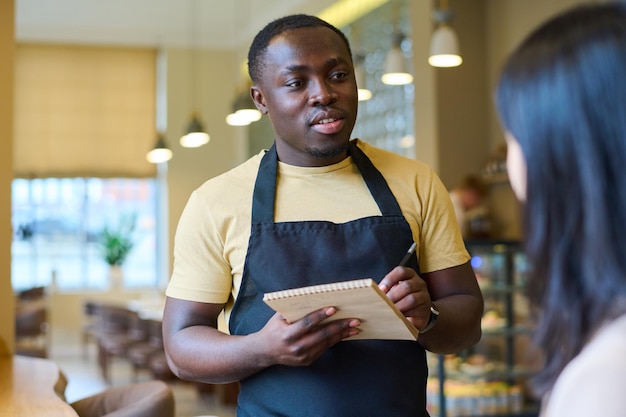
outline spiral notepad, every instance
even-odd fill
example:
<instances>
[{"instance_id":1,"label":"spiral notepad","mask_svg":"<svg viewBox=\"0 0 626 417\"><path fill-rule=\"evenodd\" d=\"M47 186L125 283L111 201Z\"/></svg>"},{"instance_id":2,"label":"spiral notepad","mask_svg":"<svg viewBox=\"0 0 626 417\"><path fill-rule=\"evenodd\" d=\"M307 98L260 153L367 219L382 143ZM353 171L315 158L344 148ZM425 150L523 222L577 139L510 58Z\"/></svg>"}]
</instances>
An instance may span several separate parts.
<instances>
[{"instance_id":1,"label":"spiral notepad","mask_svg":"<svg viewBox=\"0 0 626 417\"><path fill-rule=\"evenodd\" d=\"M411 340L417 340L419 332L397 308L372 279L359 279L356 280L317 285L268 293L264 294L263 301L276 311L283 315L288 322L295 322L313 311L323 307L337 307L337 313L327 319L332 320L344 318L358 318L361 322L359 328L360 332L346 340L363 339Z\"/></svg>"}]
</instances>

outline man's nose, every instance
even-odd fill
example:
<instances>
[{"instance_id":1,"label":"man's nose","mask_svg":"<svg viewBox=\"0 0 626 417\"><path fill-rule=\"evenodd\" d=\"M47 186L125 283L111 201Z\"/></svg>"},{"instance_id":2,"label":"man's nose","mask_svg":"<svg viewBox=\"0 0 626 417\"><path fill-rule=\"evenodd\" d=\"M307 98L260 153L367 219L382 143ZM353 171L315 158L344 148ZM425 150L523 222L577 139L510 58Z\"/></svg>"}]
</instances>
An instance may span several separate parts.
<instances>
[{"instance_id":1,"label":"man's nose","mask_svg":"<svg viewBox=\"0 0 626 417\"><path fill-rule=\"evenodd\" d=\"M309 86L309 104L313 106L318 105L328 105L336 101L337 97L335 90L333 89L331 85L323 80L311 82Z\"/></svg>"}]
</instances>

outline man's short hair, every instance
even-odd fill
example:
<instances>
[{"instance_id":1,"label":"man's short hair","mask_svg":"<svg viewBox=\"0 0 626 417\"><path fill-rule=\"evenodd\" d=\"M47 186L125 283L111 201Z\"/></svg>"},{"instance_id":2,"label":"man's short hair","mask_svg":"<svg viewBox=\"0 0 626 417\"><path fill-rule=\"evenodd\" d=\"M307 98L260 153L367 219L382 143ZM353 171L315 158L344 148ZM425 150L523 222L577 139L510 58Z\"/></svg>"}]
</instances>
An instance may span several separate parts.
<instances>
[{"instance_id":1,"label":"man's short hair","mask_svg":"<svg viewBox=\"0 0 626 417\"><path fill-rule=\"evenodd\" d=\"M488 188L483 180L479 176L470 174L465 176L459 183L457 188L466 190L470 190L476 192L482 199L488 195Z\"/></svg>"},{"instance_id":2,"label":"man's short hair","mask_svg":"<svg viewBox=\"0 0 626 417\"><path fill-rule=\"evenodd\" d=\"M263 58L269 44L273 38L287 31L300 28L315 27L326 27L337 33L344 42L352 60L352 54L349 42L347 38L343 32L329 23L317 17L304 14L295 14L276 19L268 24L256 35L251 44L248 55L248 71L251 79L256 82L260 79L264 64Z\"/></svg>"}]
</instances>

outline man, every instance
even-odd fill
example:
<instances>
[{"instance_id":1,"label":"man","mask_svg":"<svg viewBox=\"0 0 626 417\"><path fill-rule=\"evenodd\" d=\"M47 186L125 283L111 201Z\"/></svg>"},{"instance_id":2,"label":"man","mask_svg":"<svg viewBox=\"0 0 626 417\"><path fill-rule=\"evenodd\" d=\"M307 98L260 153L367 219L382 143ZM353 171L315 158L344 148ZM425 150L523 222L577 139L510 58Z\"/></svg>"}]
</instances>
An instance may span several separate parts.
<instances>
[{"instance_id":1,"label":"man","mask_svg":"<svg viewBox=\"0 0 626 417\"><path fill-rule=\"evenodd\" d=\"M176 234L174 271L168 290L163 324L165 344L171 368L180 378L214 383L241 382L237 416L364 416L369 415L426 416L425 403L426 365L424 348L437 352L455 352L478 342L483 302L444 186L424 164L349 139L357 116L357 91L350 48L346 37L333 26L312 16L294 14L268 24L254 39L247 59L253 85L250 91L258 109L270 118L275 134L275 146L219 177L209 180L193 193L181 217ZM337 306L322 308L291 324L262 303L262 294L269 291L367 277L374 278L397 306L422 333L417 341L345 340L358 333L359 317L332 321ZM396 266L414 240L418 248L405 267ZM218 331L218 317L224 310L229 332Z\"/></svg>"},{"instance_id":2,"label":"man","mask_svg":"<svg viewBox=\"0 0 626 417\"><path fill-rule=\"evenodd\" d=\"M451 190L449 194L453 204L457 221L463 236L467 238L472 236L472 232L477 235L480 230L471 230L469 223L473 217L479 218L484 218L486 209L483 204L488 194L488 188L480 178L476 175L468 174L463 178L455 188Z\"/></svg>"}]
</instances>

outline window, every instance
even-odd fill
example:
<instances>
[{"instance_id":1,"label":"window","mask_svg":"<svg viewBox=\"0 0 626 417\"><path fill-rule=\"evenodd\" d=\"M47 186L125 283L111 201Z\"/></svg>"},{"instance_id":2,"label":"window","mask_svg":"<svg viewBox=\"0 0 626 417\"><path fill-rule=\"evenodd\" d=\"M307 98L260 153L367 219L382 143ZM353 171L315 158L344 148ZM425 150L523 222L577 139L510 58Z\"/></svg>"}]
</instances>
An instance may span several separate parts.
<instances>
[{"instance_id":1,"label":"window","mask_svg":"<svg viewBox=\"0 0 626 417\"><path fill-rule=\"evenodd\" d=\"M414 117L414 84L399 86L387 86L380 81L385 65L385 59L391 43L390 22L396 22L396 29L408 36L411 32L407 0L388 2L364 16L348 28L353 46L353 53L366 55L362 67L364 72L366 85L374 94L370 100L359 103L358 117L353 136L360 138L374 145L410 158L415 158ZM407 64L411 65L411 60L407 60Z\"/></svg>"},{"instance_id":2,"label":"window","mask_svg":"<svg viewBox=\"0 0 626 417\"><path fill-rule=\"evenodd\" d=\"M14 179L12 189L12 222L14 233L12 248L12 283L15 290L54 284L59 290L108 289L108 275L109 267L104 260L99 236L106 225L114 228L127 219L134 217L133 248L123 266L125 287L154 287L158 284L156 215L157 211L157 180L153 178L45 178L41 179Z\"/></svg>"},{"instance_id":3,"label":"window","mask_svg":"<svg viewBox=\"0 0 626 417\"><path fill-rule=\"evenodd\" d=\"M108 289L109 267L103 257L100 236L105 226L114 227L129 217L135 219L132 248L123 266L126 287L154 287L169 267L162 253L167 244L165 235L159 229L167 228L167 221L157 221L157 215L167 219L162 194L167 188L156 167L145 160L145 153L152 147L156 132L156 49L150 48L21 43L16 47L14 147L12 197L12 223L14 234L12 245L12 283L16 290L53 283L61 290Z\"/></svg>"}]
</instances>

